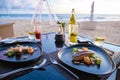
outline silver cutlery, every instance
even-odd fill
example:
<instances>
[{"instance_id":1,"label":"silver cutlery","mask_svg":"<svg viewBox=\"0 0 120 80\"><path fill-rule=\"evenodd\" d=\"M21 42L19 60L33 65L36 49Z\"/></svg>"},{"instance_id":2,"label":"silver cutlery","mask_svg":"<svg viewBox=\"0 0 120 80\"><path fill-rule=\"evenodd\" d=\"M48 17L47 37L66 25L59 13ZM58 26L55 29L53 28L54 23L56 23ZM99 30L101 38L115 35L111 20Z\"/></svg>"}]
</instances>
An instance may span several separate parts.
<instances>
[{"instance_id":1,"label":"silver cutlery","mask_svg":"<svg viewBox=\"0 0 120 80\"><path fill-rule=\"evenodd\" d=\"M23 39L25 38L21 39L9 38L8 39L0 40L0 44L10 44L20 42L34 42L32 40L28 39Z\"/></svg>"},{"instance_id":2,"label":"silver cutlery","mask_svg":"<svg viewBox=\"0 0 120 80\"><path fill-rule=\"evenodd\" d=\"M21 73L19 72L23 72L27 71L25 72L35 70L43 67L47 61L46 59L43 59L40 63L39 65L35 65L31 67L21 68L8 72L0 75L0 80L9 76L13 75L14 77L14 74Z\"/></svg>"},{"instance_id":3,"label":"silver cutlery","mask_svg":"<svg viewBox=\"0 0 120 80\"><path fill-rule=\"evenodd\" d=\"M49 57L51 62L54 64L59 66L67 71L72 75L78 80L79 80L79 77L74 73L65 67L61 64L57 62L54 58Z\"/></svg>"}]
</instances>

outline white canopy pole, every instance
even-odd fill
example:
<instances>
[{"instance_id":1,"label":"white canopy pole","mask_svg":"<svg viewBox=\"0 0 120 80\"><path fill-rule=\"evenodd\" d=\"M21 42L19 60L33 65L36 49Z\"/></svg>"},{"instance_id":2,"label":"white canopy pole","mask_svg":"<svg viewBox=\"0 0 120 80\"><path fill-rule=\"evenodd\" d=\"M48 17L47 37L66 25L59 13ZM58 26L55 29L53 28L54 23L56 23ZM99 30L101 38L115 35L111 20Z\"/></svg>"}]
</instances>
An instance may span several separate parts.
<instances>
[{"instance_id":1,"label":"white canopy pole","mask_svg":"<svg viewBox=\"0 0 120 80\"><path fill-rule=\"evenodd\" d=\"M51 26L52 24L52 16L49 3L48 2L47 0L46 3L47 3L46 6L48 7L49 15L48 13L49 16Z\"/></svg>"},{"instance_id":2,"label":"white canopy pole","mask_svg":"<svg viewBox=\"0 0 120 80\"><path fill-rule=\"evenodd\" d=\"M31 23L32 25L35 19L35 17L38 11L39 11L39 7L41 4L41 0L39 0L35 8L35 11L34 11Z\"/></svg>"},{"instance_id":3,"label":"white canopy pole","mask_svg":"<svg viewBox=\"0 0 120 80\"><path fill-rule=\"evenodd\" d=\"M44 1L43 0L39 0L42 2L38 5L40 5L39 9L40 13L39 12L40 16L40 22L42 22L42 9Z\"/></svg>"},{"instance_id":4,"label":"white canopy pole","mask_svg":"<svg viewBox=\"0 0 120 80\"><path fill-rule=\"evenodd\" d=\"M53 15L55 19L55 22L59 21L58 16L57 18L55 11L53 14ZM55 4L52 4L53 6L51 6L52 11L54 11L53 9L54 5ZM54 0L53 2L55 2Z\"/></svg>"},{"instance_id":5,"label":"white canopy pole","mask_svg":"<svg viewBox=\"0 0 120 80\"><path fill-rule=\"evenodd\" d=\"M40 22L42 22L42 12L43 4L45 1L45 6L47 7L48 11L49 22L52 26L53 25L52 20L53 20L52 17L52 11L51 10L52 8L47 0L39 0L37 6L36 4L36 8L32 18L32 24L34 20L37 13L39 12L40 16ZM53 15L56 21L58 20L57 16L54 14Z\"/></svg>"}]
</instances>

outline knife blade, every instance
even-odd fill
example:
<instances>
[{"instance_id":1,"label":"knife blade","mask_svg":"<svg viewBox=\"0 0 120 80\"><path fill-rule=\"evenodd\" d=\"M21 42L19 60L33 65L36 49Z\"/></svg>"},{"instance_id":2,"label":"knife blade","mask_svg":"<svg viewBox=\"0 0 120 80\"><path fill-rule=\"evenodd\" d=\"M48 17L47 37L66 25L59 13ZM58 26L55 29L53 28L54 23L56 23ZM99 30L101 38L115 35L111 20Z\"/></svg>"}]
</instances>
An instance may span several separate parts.
<instances>
[{"instance_id":1,"label":"knife blade","mask_svg":"<svg viewBox=\"0 0 120 80\"><path fill-rule=\"evenodd\" d=\"M39 65L35 65L31 67L21 68L8 72L0 75L0 80L7 80L5 79L9 80L15 77L17 77L21 75L24 75L21 73L25 72L23 73L25 74L32 71L43 67L47 61L46 59L43 59L41 63Z\"/></svg>"}]
</instances>

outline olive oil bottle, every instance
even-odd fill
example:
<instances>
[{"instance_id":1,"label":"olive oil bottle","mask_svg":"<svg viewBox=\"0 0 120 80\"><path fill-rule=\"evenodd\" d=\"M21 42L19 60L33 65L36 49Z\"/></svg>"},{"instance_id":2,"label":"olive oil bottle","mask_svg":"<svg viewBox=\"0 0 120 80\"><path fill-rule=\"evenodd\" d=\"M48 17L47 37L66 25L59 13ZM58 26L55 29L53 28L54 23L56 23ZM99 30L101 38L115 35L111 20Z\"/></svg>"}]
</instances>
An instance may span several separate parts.
<instances>
[{"instance_id":1,"label":"olive oil bottle","mask_svg":"<svg viewBox=\"0 0 120 80\"><path fill-rule=\"evenodd\" d=\"M78 25L76 23L75 10L73 8L72 11L70 19L68 25L68 29L69 39L70 43L77 43L78 31Z\"/></svg>"}]
</instances>

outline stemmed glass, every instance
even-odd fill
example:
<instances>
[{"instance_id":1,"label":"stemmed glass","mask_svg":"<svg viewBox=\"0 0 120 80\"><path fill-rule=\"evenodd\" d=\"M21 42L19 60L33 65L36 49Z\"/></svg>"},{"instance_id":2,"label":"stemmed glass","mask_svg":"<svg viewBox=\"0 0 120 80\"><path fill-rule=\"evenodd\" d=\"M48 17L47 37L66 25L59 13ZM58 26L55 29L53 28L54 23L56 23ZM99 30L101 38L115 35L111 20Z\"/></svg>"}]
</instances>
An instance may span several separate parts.
<instances>
[{"instance_id":1,"label":"stemmed glass","mask_svg":"<svg viewBox=\"0 0 120 80\"><path fill-rule=\"evenodd\" d=\"M55 36L55 44L59 51L61 48L62 48L65 40L65 22L58 22L60 21L57 22L59 29Z\"/></svg>"}]
</instances>

